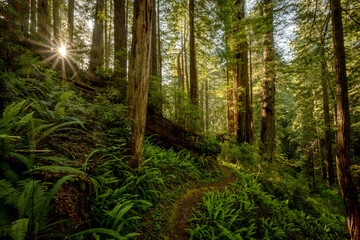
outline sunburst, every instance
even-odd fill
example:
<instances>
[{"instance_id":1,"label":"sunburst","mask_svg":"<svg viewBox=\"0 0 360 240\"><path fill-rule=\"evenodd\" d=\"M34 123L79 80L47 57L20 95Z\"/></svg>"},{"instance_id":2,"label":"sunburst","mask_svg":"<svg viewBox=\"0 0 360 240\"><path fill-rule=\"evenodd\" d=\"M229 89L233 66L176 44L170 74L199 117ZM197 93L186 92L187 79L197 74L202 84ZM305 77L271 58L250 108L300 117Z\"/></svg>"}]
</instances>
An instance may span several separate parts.
<instances>
[{"instance_id":1,"label":"sunburst","mask_svg":"<svg viewBox=\"0 0 360 240\"><path fill-rule=\"evenodd\" d=\"M72 49L70 44L66 42L62 42L55 40L51 40L46 37L41 35L40 37L41 41L37 41L30 39L28 39L29 42L40 47L36 51L44 57L40 64L52 63L51 69L53 70L57 68L60 61L61 63L62 80L65 84L68 79L66 72L66 66L70 67L71 71L73 72L73 76L77 76L77 72L74 66L75 64L80 70L80 68L77 62L74 58L79 52L85 52L85 49Z\"/></svg>"}]
</instances>

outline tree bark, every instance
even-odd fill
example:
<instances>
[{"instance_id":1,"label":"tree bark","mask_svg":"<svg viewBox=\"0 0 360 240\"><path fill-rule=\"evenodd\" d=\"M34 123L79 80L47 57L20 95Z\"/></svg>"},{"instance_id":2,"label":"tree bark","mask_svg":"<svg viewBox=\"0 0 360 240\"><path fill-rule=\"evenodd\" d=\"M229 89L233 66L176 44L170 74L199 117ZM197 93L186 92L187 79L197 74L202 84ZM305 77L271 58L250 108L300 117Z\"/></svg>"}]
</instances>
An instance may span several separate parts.
<instances>
[{"instance_id":1,"label":"tree bark","mask_svg":"<svg viewBox=\"0 0 360 240\"><path fill-rule=\"evenodd\" d=\"M195 36L194 14L195 9L194 0L190 0L189 3L189 8L190 30L190 102L193 106L194 107L192 117L191 125L190 125L192 129L190 130L195 130L196 128L196 123L199 118L199 113L198 115L199 107L199 90L198 86L197 65L196 55Z\"/></svg>"},{"instance_id":2,"label":"tree bark","mask_svg":"<svg viewBox=\"0 0 360 240\"><path fill-rule=\"evenodd\" d=\"M209 80L207 79L205 79L205 130L207 133L210 129L210 116L209 99Z\"/></svg>"},{"instance_id":3,"label":"tree bark","mask_svg":"<svg viewBox=\"0 0 360 240\"><path fill-rule=\"evenodd\" d=\"M104 12L105 16L104 23L104 56L105 68L106 70L109 66L109 57L110 57L108 53L108 40L109 36L108 25L108 0L104 0Z\"/></svg>"},{"instance_id":4,"label":"tree bark","mask_svg":"<svg viewBox=\"0 0 360 240\"><path fill-rule=\"evenodd\" d=\"M128 84L126 104L128 108L128 117L133 120L132 133L130 144L130 153L133 157L133 161L130 165L133 167L140 167L143 161L141 154L143 143L145 128L147 109L149 80L151 44L152 20L152 0L134 0L134 12L132 32L132 44L129 65L129 79Z\"/></svg>"},{"instance_id":5,"label":"tree bark","mask_svg":"<svg viewBox=\"0 0 360 240\"><path fill-rule=\"evenodd\" d=\"M177 110L177 114L178 112L177 118L177 122L178 122L180 126L184 127L185 124L184 119L185 121L184 114L184 103L183 99L184 85L184 74L182 70L182 66L181 62L182 58L182 54L181 51L178 55L177 59L177 63L178 81L178 88L179 86L177 93L177 104L176 102Z\"/></svg>"},{"instance_id":6,"label":"tree bark","mask_svg":"<svg viewBox=\"0 0 360 240\"><path fill-rule=\"evenodd\" d=\"M324 54L325 49L321 49L321 64L322 76L321 81L323 96L324 121L325 125L325 134L324 138L325 142L325 157L326 169L327 169L326 173L326 177L328 186L332 186L334 183L334 169L333 165L332 148L331 122L329 106L329 102L328 89L326 78L326 62Z\"/></svg>"},{"instance_id":7,"label":"tree bark","mask_svg":"<svg viewBox=\"0 0 360 240\"><path fill-rule=\"evenodd\" d=\"M160 83L162 80L162 68L161 63L162 65L161 50L161 39L160 22L160 0L157 0L157 33L157 37L158 49L157 47L158 53L158 75L160 79ZM161 90L162 92L162 88L161 86Z\"/></svg>"},{"instance_id":8,"label":"tree bark","mask_svg":"<svg viewBox=\"0 0 360 240\"><path fill-rule=\"evenodd\" d=\"M88 70L92 73L93 73L99 68L103 66L104 62L104 51L103 47L104 39L104 22L102 18L104 7L104 0L97 0L96 5L95 18L93 32L92 40L92 44L90 53L90 57Z\"/></svg>"},{"instance_id":9,"label":"tree bark","mask_svg":"<svg viewBox=\"0 0 360 240\"><path fill-rule=\"evenodd\" d=\"M238 95L236 103L237 115L235 122L237 122L237 139L239 143L249 142L248 129L250 129L250 124L248 115L249 107L249 87L248 64L248 46L245 33L242 39L236 39L240 42L237 51L237 80L236 78L238 89L234 88ZM236 3L236 15L237 24L236 29L241 32L245 32L245 26L239 22L245 18L245 0L238 0Z\"/></svg>"},{"instance_id":10,"label":"tree bark","mask_svg":"<svg viewBox=\"0 0 360 240\"><path fill-rule=\"evenodd\" d=\"M343 34L343 30L340 0L331 0L332 24L334 56L334 63L336 87L337 117L337 135L336 154L337 174L340 188L345 204L347 216L347 223L348 229L351 239L360 239L360 221L358 195L357 190L352 180L350 169L350 117L346 71L345 54Z\"/></svg>"},{"instance_id":11,"label":"tree bark","mask_svg":"<svg viewBox=\"0 0 360 240\"><path fill-rule=\"evenodd\" d=\"M71 46L73 42L74 28L74 8L75 0L69 0L68 5L68 39L69 43Z\"/></svg>"},{"instance_id":12,"label":"tree bark","mask_svg":"<svg viewBox=\"0 0 360 240\"><path fill-rule=\"evenodd\" d=\"M252 54L251 43L250 41L249 48L249 63L250 73L249 77L250 85L250 99L249 118L249 122L250 126L249 131L250 136L249 137L249 141L251 144L254 140L254 131L253 112L253 78L252 59Z\"/></svg>"},{"instance_id":13,"label":"tree bark","mask_svg":"<svg viewBox=\"0 0 360 240\"><path fill-rule=\"evenodd\" d=\"M264 43L264 54L263 58L264 64L263 91L262 89L262 107L261 130L261 144L260 148L262 157L263 160L272 162L273 158L274 151L275 145L275 62L274 40L273 31L273 0L264 0L264 18L266 22L267 29L263 37Z\"/></svg>"},{"instance_id":14,"label":"tree bark","mask_svg":"<svg viewBox=\"0 0 360 240\"><path fill-rule=\"evenodd\" d=\"M162 111L161 90L161 79L159 78L158 69L158 61L157 40L156 36L157 22L156 4L156 0L153 0L153 10L152 17L153 15L152 27L153 31L152 32L151 49L151 53L150 82L149 101L151 104L150 109L158 114L162 115Z\"/></svg>"},{"instance_id":15,"label":"tree bark","mask_svg":"<svg viewBox=\"0 0 360 240\"><path fill-rule=\"evenodd\" d=\"M37 30L39 34L40 40L44 42L48 41L48 33L49 35L47 22L48 14L48 4L47 0L38 0L37 13L37 21L38 27L37 25Z\"/></svg>"},{"instance_id":16,"label":"tree bark","mask_svg":"<svg viewBox=\"0 0 360 240\"><path fill-rule=\"evenodd\" d=\"M184 60L184 70L185 74L186 90L188 95L190 98L190 85L189 81L188 66L188 58L187 51L186 46L187 48L186 33L186 27L187 25L186 18L184 18L183 42L184 40L183 44Z\"/></svg>"},{"instance_id":17,"label":"tree bark","mask_svg":"<svg viewBox=\"0 0 360 240\"><path fill-rule=\"evenodd\" d=\"M37 21L36 16L36 7L37 5L36 0L31 0L30 7L30 12L31 18L30 16L31 20L30 31L31 34L35 34L36 32Z\"/></svg>"},{"instance_id":18,"label":"tree bark","mask_svg":"<svg viewBox=\"0 0 360 240\"><path fill-rule=\"evenodd\" d=\"M127 74L127 36L128 34L126 20L126 11L125 0L114 0L114 48L115 52L114 73L114 77L122 78L122 79L126 78Z\"/></svg>"},{"instance_id":19,"label":"tree bark","mask_svg":"<svg viewBox=\"0 0 360 240\"><path fill-rule=\"evenodd\" d=\"M54 40L56 44L61 45L59 44L60 28L60 8L60 1L58 0L53 0L53 28Z\"/></svg>"},{"instance_id":20,"label":"tree bark","mask_svg":"<svg viewBox=\"0 0 360 240\"><path fill-rule=\"evenodd\" d=\"M234 86L230 85L230 79L229 66L227 66L227 129L229 133L234 133L234 114L233 97L233 87Z\"/></svg>"}]
</instances>

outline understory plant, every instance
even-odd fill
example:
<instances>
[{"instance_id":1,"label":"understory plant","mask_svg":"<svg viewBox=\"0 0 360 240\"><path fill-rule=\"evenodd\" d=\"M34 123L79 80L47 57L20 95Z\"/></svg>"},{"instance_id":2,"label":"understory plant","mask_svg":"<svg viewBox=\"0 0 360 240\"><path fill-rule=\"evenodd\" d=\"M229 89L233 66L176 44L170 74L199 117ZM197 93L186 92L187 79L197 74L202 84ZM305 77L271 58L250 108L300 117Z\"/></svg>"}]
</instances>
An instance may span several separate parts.
<instances>
[{"instance_id":1,"label":"understory plant","mask_svg":"<svg viewBox=\"0 0 360 240\"><path fill-rule=\"evenodd\" d=\"M190 221L191 227L190 233L191 239L320 239L345 239L348 235L344 231L345 227L340 216L322 213L320 217L316 218L302 211L290 209L286 201L279 201L272 196L264 192L253 176L244 173L236 172L239 178L236 182L232 183L222 192L216 191L207 193L200 204L193 210L193 217Z\"/></svg>"}]
</instances>

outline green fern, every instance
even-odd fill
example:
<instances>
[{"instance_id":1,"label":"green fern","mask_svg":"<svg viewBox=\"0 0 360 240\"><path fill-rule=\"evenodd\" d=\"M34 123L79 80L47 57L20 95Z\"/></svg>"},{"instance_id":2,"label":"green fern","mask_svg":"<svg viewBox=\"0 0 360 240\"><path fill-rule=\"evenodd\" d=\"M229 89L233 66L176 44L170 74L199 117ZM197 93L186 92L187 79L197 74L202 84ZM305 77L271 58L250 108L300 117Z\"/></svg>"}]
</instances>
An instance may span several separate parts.
<instances>
[{"instance_id":1,"label":"green fern","mask_svg":"<svg viewBox=\"0 0 360 240\"><path fill-rule=\"evenodd\" d=\"M27 218L22 218L17 220L12 223L11 228L10 235L13 240L21 240L25 239L26 234L27 234L29 222L29 219Z\"/></svg>"},{"instance_id":2,"label":"green fern","mask_svg":"<svg viewBox=\"0 0 360 240\"><path fill-rule=\"evenodd\" d=\"M76 168L68 166L41 166L33 169L32 171L46 171L56 173L64 173L75 174L79 174L85 176L88 174Z\"/></svg>"}]
</instances>

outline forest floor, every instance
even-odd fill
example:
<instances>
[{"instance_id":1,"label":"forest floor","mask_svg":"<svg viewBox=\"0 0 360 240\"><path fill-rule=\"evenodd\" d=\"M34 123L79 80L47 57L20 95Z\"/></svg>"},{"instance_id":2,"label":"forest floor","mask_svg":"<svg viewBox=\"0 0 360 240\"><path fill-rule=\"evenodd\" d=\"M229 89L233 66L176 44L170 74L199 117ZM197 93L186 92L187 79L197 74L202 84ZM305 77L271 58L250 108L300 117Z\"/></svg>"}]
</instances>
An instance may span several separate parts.
<instances>
[{"instance_id":1,"label":"forest floor","mask_svg":"<svg viewBox=\"0 0 360 240\"><path fill-rule=\"evenodd\" d=\"M179 197L179 199L173 210L172 209L171 220L172 228L168 239L186 240L190 239L189 233L187 231L190 227L188 221L192 216L191 212L194 207L199 203L204 195L208 192L218 190L221 192L230 183L235 181L237 177L235 175L229 168L222 166L223 172L224 170L227 176L218 182L200 186L193 187L188 189L185 194Z\"/></svg>"}]
</instances>

